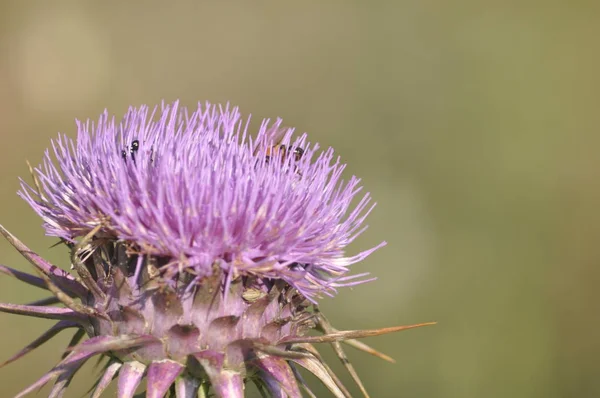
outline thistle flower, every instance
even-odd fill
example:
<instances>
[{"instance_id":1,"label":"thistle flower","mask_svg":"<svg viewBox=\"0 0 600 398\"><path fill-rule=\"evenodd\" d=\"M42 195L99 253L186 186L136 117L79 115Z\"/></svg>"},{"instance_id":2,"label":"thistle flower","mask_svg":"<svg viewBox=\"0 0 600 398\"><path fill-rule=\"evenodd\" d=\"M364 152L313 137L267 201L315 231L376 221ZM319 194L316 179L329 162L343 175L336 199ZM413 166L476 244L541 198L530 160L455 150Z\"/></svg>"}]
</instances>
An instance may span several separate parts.
<instances>
[{"instance_id":1,"label":"thistle flower","mask_svg":"<svg viewBox=\"0 0 600 398\"><path fill-rule=\"evenodd\" d=\"M4 363L13 362L67 328L77 330L60 363L17 396L22 396L56 378L51 397L60 397L81 365L94 355L107 360L91 396L99 397L114 377L118 379L118 397L132 397L145 376L147 397L161 397L168 393L178 397L207 397L210 389L219 397L243 397L245 383L252 380L266 397L301 397L300 387L314 396L297 371L299 365L316 375L337 398L351 395L318 354L315 343L330 342L366 397L366 391L340 346L342 341L381 358L392 359L353 339L421 326L415 325L374 330L341 332L332 327L317 307L318 298L334 295L338 288L368 281L367 274L349 274L349 269L385 243L348 257L344 248L365 230L364 221L373 207L368 193L357 198L362 189L356 176L343 183L340 176L345 167L330 149L322 151L304 135L292 140L293 129L281 128L281 121L263 122L255 138L248 135L248 118L243 120L237 108L206 105L191 113L174 103L149 111L148 107L131 108L119 124L105 112L96 123L79 123L76 141L62 135L53 141L40 166L32 170L33 184L22 183L20 194L43 220L45 231L69 248L72 274L43 260L1 226L0 231L34 266L39 277L0 265L0 271L31 285L48 290L53 296L28 305L0 304L0 311L57 320L44 334ZM311 329L322 334L309 336Z\"/></svg>"}]
</instances>

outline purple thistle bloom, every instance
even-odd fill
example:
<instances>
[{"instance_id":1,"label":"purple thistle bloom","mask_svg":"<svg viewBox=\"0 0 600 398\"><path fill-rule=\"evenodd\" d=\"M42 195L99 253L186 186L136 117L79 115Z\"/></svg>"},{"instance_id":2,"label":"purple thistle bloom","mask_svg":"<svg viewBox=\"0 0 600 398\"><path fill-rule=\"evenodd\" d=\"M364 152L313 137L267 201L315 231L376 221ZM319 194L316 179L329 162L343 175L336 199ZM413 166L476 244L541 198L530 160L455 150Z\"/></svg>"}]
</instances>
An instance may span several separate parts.
<instances>
[{"instance_id":1,"label":"purple thistle bloom","mask_svg":"<svg viewBox=\"0 0 600 398\"><path fill-rule=\"evenodd\" d=\"M61 396L78 368L91 356L100 355L109 359L92 395L98 397L114 377L118 377L119 397L131 397L145 376L147 397L161 397L170 391L178 397L207 396L209 387L220 397L242 397L245 381L253 381L260 390L275 397L300 397L300 385L312 395L296 370L297 364L315 374L338 398L350 394L320 358L312 343L330 342L366 396L366 392L340 346L340 340L384 359L392 359L352 339L420 326L416 325L367 331L339 332L331 326L316 305L321 295L333 295L337 288L365 282L366 273L348 276L349 268L385 243L348 257L344 248L365 230L364 221L373 207L368 193L356 198L362 189L356 176L344 183L340 178L344 167L331 148L322 152L303 135L292 140L293 129L281 128L281 121L264 121L255 137L248 135L249 119L243 119L236 108L207 105L190 114L176 103L149 111L148 107L131 108L119 125L105 112L96 123L79 123L76 141L62 134L46 152L42 166L33 170L34 185L23 182L19 193L43 219L47 235L59 237L71 250L71 265L76 277L48 263L31 251L2 227L0 231L36 268L40 278L1 266L0 271L37 287L49 290L54 296L31 305L0 304L0 311L58 320L57 324L5 363L12 362L66 328L78 328L63 361L21 394L21 396L56 378L52 396ZM319 337L305 335L313 329L324 333ZM79 343L86 333L89 339Z\"/></svg>"},{"instance_id":2,"label":"purple thistle bloom","mask_svg":"<svg viewBox=\"0 0 600 398\"><path fill-rule=\"evenodd\" d=\"M372 208L368 194L364 195L358 205L348 214L352 199L360 192L359 179L352 177L345 185L340 179L344 166L334 157L332 148L319 154L318 146L307 143L306 134L291 143L292 129L280 129L280 120L270 127L265 120L255 140L247 135L248 121L242 119L238 110L207 105L191 114L175 105L163 106L155 122L147 107L130 109L120 125L105 112L95 125L78 123L77 142L63 135L53 142L53 152L47 150L43 166L36 170L41 191L24 183L20 194L44 220L47 234L72 242L101 224L100 235L135 242L141 253L173 259L167 268L194 273L199 279L211 274L215 263L227 274L283 279L309 298L320 293L330 294L339 286L355 284L366 274L346 278L349 265L361 260L377 248L373 248L352 257L344 257L344 248L364 230L363 221ZM272 132L281 132L281 145L304 148L302 159L281 159L265 162L266 150L274 145Z\"/></svg>"}]
</instances>

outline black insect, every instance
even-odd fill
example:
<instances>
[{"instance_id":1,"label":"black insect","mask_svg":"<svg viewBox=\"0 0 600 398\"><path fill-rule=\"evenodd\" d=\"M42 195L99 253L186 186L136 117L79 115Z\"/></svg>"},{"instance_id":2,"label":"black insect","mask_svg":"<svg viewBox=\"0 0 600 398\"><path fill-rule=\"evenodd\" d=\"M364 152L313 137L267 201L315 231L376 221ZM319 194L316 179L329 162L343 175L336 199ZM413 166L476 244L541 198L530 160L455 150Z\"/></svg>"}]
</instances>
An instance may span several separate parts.
<instances>
[{"instance_id":1,"label":"black insect","mask_svg":"<svg viewBox=\"0 0 600 398\"><path fill-rule=\"evenodd\" d=\"M137 139L132 142L130 147L126 147L126 149L122 150L121 153L122 158L125 160L127 159L127 153L128 151L131 157L131 158L135 165L135 156L139 149L140 145L139 140L138 141Z\"/></svg>"},{"instance_id":2,"label":"black insect","mask_svg":"<svg viewBox=\"0 0 600 398\"><path fill-rule=\"evenodd\" d=\"M295 161L300 161L302 157L304 154L304 149L300 147L296 147L292 148L291 145L288 149L294 156Z\"/></svg>"},{"instance_id":3,"label":"black insect","mask_svg":"<svg viewBox=\"0 0 600 398\"><path fill-rule=\"evenodd\" d=\"M134 163L135 163L135 156L137 152L139 149L140 144L139 143L139 139L138 141L137 139L133 141L130 148L130 154Z\"/></svg>"}]
</instances>

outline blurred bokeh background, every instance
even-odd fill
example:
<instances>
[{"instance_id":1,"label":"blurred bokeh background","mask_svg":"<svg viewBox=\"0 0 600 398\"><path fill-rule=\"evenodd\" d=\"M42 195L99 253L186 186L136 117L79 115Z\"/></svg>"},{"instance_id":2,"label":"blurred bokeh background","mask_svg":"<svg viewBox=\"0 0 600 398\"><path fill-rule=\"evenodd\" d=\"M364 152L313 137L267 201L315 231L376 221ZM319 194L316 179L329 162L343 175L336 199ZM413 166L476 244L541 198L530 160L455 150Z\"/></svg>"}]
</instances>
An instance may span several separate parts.
<instances>
[{"instance_id":1,"label":"blurred bokeh background","mask_svg":"<svg viewBox=\"0 0 600 398\"><path fill-rule=\"evenodd\" d=\"M376 282L343 291L321 305L338 329L371 328L436 320L438 326L365 340L399 360L395 366L349 349L349 355L374 397L600 397L600 294L600 166L598 125L600 121L600 6L594 1L371 1L248 2L238 1L142 2L79 2L7 1L0 3L0 222L42 255L66 268L68 260L65 249L49 248L55 241L45 237L38 218L16 195L19 176L28 177L26 159L37 165L50 141L59 132L75 134L74 119L96 118L105 108L120 117L128 106L178 99L192 108L197 101L232 102L255 119L282 116L286 124L308 132L312 140L335 148L378 202L367 232L351 247L355 252L387 239L389 245L355 267L379 277ZM52 367L69 339L66 335L0 371L0 397L11 396ZM34 339L50 322L0 314L0 361ZM0 277L0 302L25 303L42 295L7 277ZM0 263L24 270L32 270L6 242L0 242ZM84 367L67 396L82 397L94 376L91 365ZM333 356L327 358L358 397L358 392ZM317 386L318 396L329 396Z\"/></svg>"}]
</instances>

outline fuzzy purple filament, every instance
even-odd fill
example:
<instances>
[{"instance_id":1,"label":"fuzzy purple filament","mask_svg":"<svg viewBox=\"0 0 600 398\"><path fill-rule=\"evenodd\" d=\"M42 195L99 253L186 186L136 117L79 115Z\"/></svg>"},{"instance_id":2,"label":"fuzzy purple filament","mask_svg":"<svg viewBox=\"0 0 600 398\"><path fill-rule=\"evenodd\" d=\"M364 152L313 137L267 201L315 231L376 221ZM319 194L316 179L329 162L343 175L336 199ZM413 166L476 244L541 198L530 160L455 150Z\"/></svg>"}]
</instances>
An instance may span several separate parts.
<instances>
[{"instance_id":1,"label":"fuzzy purple filament","mask_svg":"<svg viewBox=\"0 0 600 398\"><path fill-rule=\"evenodd\" d=\"M332 295L338 287L364 282L366 274L348 275L350 265L363 259L385 243L352 256L345 256L345 248L365 229L364 220L373 207L368 192L357 198L362 188L354 175L346 183L340 178L344 167L331 148L320 152L318 145L308 142L306 134L292 140L293 129L281 128L281 120L271 123L265 119L254 139L248 134L249 119L243 119L237 108L205 105L190 113L176 103L151 110L147 107L131 108L119 124L105 112L96 123L79 123L76 141L62 134L52 144L53 151L47 151L42 165L35 169L40 190L22 181L21 195L43 219L47 234L73 242L101 224L100 235L136 243L142 254L172 258L162 272L190 271L200 279L211 274L215 263L231 278L237 275L250 275L283 280L312 300L321 294ZM268 151L274 144L303 148L304 154L299 160L274 152L271 161L266 161Z\"/></svg>"}]
</instances>

